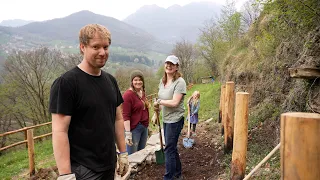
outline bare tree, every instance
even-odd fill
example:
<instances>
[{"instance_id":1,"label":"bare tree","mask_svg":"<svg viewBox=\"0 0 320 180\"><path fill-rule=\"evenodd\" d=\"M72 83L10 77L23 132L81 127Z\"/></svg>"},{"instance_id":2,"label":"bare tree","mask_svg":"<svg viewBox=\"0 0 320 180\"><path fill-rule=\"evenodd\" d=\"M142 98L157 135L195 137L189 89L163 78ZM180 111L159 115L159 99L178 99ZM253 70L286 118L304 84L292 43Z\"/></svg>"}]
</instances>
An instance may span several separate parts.
<instances>
[{"instance_id":1,"label":"bare tree","mask_svg":"<svg viewBox=\"0 0 320 180\"><path fill-rule=\"evenodd\" d=\"M176 44L172 52L175 55L179 58L180 62L180 70L182 73L186 82L189 83L193 82L192 81L192 66L194 63L195 51L192 43L189 42L183 39L182 41L176 43Z\"/></svg>"},{"instance_id":2,"label":"bare tree","mask_svg":"<svg viewBox=\"0 0 320 180\"><path fill-rule=\"evenodd\" d=\"M21 51L16 51L11 54L7 59L4 65L4 70L6 74L5 83L10 84L10 83L15 85L15 89L18 94L19 101L21 109L23 109L25 114L31 119L34 125L39 123L46 122L50 119L48 111L48 105L49 93L52 82L55 78L60 70L57 62L63 58L61 53L59 51L51 50L45 47L42 47L37 49L25 52Z\"/></svg>"},{"instance_id":3,"label":"bare tree","mask_svg":"<svg viewBox=\"0 0 320 180\"><path fill-rule=\"evenodd\" d=\"M248 30L248 29L251 25L252 24L256 21L259 16L261 11L262 11L262 7L261 3L260 3L255 0L249 0L245 2L241 8L241 15L242 13L241 19L243 23L244 31Z\"/></svg>"},{"instance_id":4,"label":"bare tree","mask_svg":"<svg viewBox=\"0 0 320 180\"><path fill-rule=\"evenodd\" d=\"M75 53L77 54L67 54L62 56L64 57L58 60L58 64L62 67L64 71L67 71L73 68L79 64L80 64L83 58L83 56L79 53Z\"/></svg>"}]
</instances>

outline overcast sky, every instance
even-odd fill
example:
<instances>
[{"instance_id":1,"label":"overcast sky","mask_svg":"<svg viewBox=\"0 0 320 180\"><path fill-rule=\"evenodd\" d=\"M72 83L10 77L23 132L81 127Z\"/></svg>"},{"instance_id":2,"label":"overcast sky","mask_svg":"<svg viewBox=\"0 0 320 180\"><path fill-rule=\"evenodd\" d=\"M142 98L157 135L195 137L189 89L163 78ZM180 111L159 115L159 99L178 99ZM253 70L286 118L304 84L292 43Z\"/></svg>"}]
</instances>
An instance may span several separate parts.
<instances>
[{"instance_id":1,"label":"overcast sky","mask_svg":"<svg viewBox=\"0 0 320 180\"><path fill-rule=\"evenodd\" d=\"M64 17L76 12L83 10L88 10L95 13L116 18L122 20L129 15L133 13L141 7L145 5L155 4L162 7L166 8L174 4L185 5L191 2L198 2L203 0L78 0L74 1L70 0L2 0L0 4L0 23L2 20L17 19L30 20L41 21ZM224 4L226 0L205 0L215 2L220 4ZM236 5L238 10L241 5L245 0L236 0L237 4Z\"/></svg>"}]
</instances>

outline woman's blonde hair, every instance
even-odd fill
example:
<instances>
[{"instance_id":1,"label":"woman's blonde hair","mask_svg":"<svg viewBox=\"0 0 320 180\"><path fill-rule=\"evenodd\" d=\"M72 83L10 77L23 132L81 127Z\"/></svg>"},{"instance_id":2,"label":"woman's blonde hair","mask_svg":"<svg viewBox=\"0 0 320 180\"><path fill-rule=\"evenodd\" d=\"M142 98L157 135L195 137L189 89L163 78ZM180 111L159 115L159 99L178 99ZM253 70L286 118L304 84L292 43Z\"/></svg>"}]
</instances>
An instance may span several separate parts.
<instances>
[{"instance_id":1,"label":"woman's blonde hair","mask_svg":"<svg viewBox=\"0 0 320 180\"><path fill-rule=\"evenodd\" d=\"M198 103L200 98L200 92L196 90L196 91L193 92L193 93L189 98L187 102L190 103L190 100L193 105L194 105Z\"/></svg>"}]
</instances>

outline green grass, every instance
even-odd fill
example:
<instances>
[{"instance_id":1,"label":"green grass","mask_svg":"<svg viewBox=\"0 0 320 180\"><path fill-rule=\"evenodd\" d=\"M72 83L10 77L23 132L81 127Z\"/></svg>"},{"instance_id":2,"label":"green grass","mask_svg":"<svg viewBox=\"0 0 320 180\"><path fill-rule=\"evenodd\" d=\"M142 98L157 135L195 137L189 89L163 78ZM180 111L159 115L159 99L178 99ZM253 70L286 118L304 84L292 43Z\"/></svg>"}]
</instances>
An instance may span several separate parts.
<instances>
[{"instance_id":1,"label":"green grass","mask_svg":"<svg viewBox=\"0 0 320 180\"><path fill-rule=\"evenodd\" d=\"M16 176L25 171L28 172L29 163L28 160L28 154L27 149L22 147L22 149L7 152L0 155L0 167L1 171L0 175L0 179L10 179L14 176ZM50 167L55 165L55 162L53 157L52 142L51 140L46 140L42 142L35 141L35 165L36 169Z\"/></svg>"},{"instance_id":2,"label":"green grass","mask_svg":"<svg viewBox=\"0 0 320 180\"><path fill-rule=\"evenodd\" d=\"M200 103L199 118L200 122L208 119L213 117L216 122L218 117L219 112L220 94L220 90L221 84L217 82L213 83L207 84L195 84L188 92L187 90L187 94L185 98L185 107L186 105L187 99L191 96L193 92L197 90L198 91L200 92Z\"/></svg>"}]
</instances>

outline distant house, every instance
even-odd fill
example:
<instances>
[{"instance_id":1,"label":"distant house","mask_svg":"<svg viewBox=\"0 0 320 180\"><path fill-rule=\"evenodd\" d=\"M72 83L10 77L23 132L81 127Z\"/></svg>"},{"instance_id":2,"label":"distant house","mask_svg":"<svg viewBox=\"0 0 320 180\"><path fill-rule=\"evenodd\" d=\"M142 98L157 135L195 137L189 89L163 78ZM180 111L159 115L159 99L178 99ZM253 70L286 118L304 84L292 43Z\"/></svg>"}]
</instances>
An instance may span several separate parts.
<instances>
[{"instance_id":1,"label":"distant house","mask_svg":"<svg viewBox=\"0 0 320 180\"><path fill-rule=\"evenodd\" d=\"M201 77L201 82L202 84L213 83L214 81L214 80L213 76L207 76L205 77Z\"/></svg>"}]
</instances>

